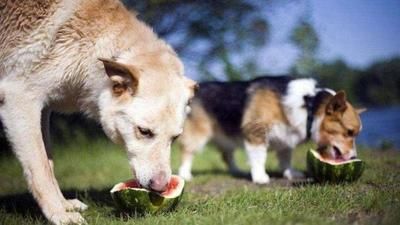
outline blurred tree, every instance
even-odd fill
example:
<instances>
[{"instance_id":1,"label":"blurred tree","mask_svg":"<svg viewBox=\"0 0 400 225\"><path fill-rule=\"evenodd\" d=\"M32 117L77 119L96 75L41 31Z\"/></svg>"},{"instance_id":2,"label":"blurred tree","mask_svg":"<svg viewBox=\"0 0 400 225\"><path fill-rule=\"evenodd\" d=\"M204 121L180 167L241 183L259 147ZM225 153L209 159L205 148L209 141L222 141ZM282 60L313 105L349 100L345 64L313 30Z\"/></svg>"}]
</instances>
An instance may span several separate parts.
<instances>
[{"instance_id":1,"label":"blurred tree","mask_svg":"<svg viewBox=\"0 0 400 225\"><path fill-rule=\"evenodd\" d=\"M371 105L389 105L400 104L400 57L393 58L376 62L373 64L360 74L360 79L354 83L354 89L356 90L356 94L360 96L360 100L365 103Z\"/></svg>"},{"instance_id":2,"label":"blurred tree","mask_svg":"<svg viewBox=\"0 0 400 225\"><path fill-rule=\"evenodd\" d=\"M324 62L319 64L315 69L315 73L317 77L320 82L321 86L329 87L335 90L342 90L346 91L348 98L353 102L359 102L360 100L355 92L354 87L355 82L359 79L360 73L361 72L347 65L346 62L340 59L330 62Z\"/></svg>"},{"instance_id":3,"label":"blurred tree","mask_svg":"<svg viewBox=\"0 0 400 225\"><path fill-rule=\"evenodd\" d=\"M254 52L268 41L270 27L265 14L268 6L276 5L276 0L259 1L253 0L238 0L218 1L206 0L202 1L184 0L157 0L143 1L123 0L128 7L133 8L139 12L139 17L153 27L158 34L172 44L178 53L184 58L195 62L198 66L198 70L205 77L217 77L214 70L215 66L220 66L226 73L226 80L239 79L243 78L245 68L250 68L256 71L256 64L250 63L255 56ZM234 60L235 56L239 55L243 56L241 61L238 62ZM282 0L278 3L282 4Z\"/></svg>"},{"instance_id":4,"label":"blurred tree","mask_svg":"<svg viewBox=\"0 0 400 225\"><path fill-rule=\"evenodd\" d=\"M320 82L321 86L326 86L336 90L345 90L350 101L360 104L371 106L375 106L396 105L400 104L400 57L395 57L390 59L378 61L374 63L370 66L364 69L356 69L350 66L340 59L330 62L325 62L320 64L315 71Z\"/></svg>"},{"instance_id":5,"label":"blurred tree","mask_svg":"<svg viewBox=\"0 0 400 225\"><path fill-rule=\"evenodd\" d=\"M318 35L311 23L306 18L302 18L294 28L290 35L290 41L300 50L300 54L292 70L294 74L301 75L308 75L306 76L313 75L318 65L318 61L316 57L316 54L319 47L319 40Z\"/></svg>"}]
</instances>

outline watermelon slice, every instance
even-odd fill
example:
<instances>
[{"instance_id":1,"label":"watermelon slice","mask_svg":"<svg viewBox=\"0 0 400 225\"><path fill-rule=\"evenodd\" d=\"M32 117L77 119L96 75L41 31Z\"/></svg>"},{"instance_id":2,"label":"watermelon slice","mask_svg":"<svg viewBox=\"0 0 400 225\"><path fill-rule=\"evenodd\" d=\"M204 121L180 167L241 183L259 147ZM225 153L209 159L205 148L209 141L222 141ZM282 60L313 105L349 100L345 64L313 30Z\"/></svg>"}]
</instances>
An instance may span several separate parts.
<instances>
[{"instance_id":1,"label":"watermelon slice","mask_svg":"<svg viewBox=\"0 0 400 225\"><path fill-rule=\"evenodd\" d=\"M118 183L112 188L110 192L113 199L117 206L120 210L125 211L140 213L154 213L170 211L174 209L182 198L184 187L184 181L180 176L172 175L171 179L165 191L161 193L155 192L141 187L137 180L131 180L124 182Z\"/></svg>"},{"instance_id":2,"label":"watermelon slice","mask_svg":"<svg viewBox=\"0 0 400 225\"><path fill-rule=\"evenodd\" d=\"M358 159L346 160L348 161L340 160L334 160L324 159L316 150L310 149L307 154L307 166L308 170L317 181L322 182L330 182L334 183L347 182L355 181L361 176L365 166L365 164L362 160Z\"/></svg>"}]
</instances>

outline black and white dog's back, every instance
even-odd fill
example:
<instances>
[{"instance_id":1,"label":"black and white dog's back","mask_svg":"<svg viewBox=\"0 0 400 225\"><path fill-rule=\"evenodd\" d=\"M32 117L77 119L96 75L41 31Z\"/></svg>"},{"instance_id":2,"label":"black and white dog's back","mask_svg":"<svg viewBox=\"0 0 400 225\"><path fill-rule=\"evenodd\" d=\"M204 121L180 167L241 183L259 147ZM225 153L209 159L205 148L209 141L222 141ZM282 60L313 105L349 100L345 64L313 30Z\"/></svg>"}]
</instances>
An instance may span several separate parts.
<instances>
[{"instance_id":1,"label":"black and white dog's back","mask_svg":"<svg viewBox=\"0 0 400 225\"><path fill-rule=\"evenodd\" d=\"M344 158L354 157L356 153L354 145L348 146L339 138L327 137L325 129L336 125L332 121L342 122L354 125L351 129L355 130L357 135L360 125L360 121L358 115L353 108L346 100L343 92L336 93L329 89L323 89L317 88L317 82L313 79L295 79L289 76L265 76L248 81L220 82L205 82L200 84L200 88L192 104L192 110L185 124L184 131L179 140L182 152L182 164L179 171L180 175L189 181L192 177L191 172L192 161L194 153L203 147L208 141L212 140L222 152L224 161L228 164L230 172L234 173L238 172L232 154L236 147L244 146L250 163L252 180L257 183L267 183L269 178L265 171L265 165L268 147L273 147L277 152L280 165L285 177L289 178L302 177L301 173L292 169L290 163L292 150L300 143L310 138L317 142L319 149L329 157ZM343 119L344 114L350 114L350 122ZM345 131L349 127L342 126ZM323 122L325 126L321 126Z\"/></svg>"},{"instance_id":2,"label":"black and white dog's back","mask_svg":"<svg viewBox=\"0 0 400 225\"><path fill-rule=\"evenodd\" d=\"M289 76L278 76L276 77L262 77L249 81L219 82L204 82L200 84L200 87L196 95L199 100L206 111L216 119L226 134L231 135L241 135L241 122L249 96L251 96L251 90L257 88L267 88L275 91L283 95L286 91L287 86L291 79Z\"/></svg>"}]
</instances>

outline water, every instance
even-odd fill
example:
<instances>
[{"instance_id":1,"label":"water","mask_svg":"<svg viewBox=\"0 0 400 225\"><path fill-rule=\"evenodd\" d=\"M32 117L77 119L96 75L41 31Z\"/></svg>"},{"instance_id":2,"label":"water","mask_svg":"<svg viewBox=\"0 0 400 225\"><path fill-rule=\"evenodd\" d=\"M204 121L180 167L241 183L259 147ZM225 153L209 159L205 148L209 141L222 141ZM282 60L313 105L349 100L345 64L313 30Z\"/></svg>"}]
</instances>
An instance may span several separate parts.
<instances>
[{"instance_id":1,"label":"water","mask_svg":"<svg viewBox=\"0 0 400 225\"><path fill-rule=\"evenodd\" d=\"M400 108L398 105L397 107L375 108L370 108L365 112L361 114L363 128L357 140L357 143L363 145L376 147L381 146L383 142L392 144L398 148L400 148Z\"/></svg>"}]
</instances>

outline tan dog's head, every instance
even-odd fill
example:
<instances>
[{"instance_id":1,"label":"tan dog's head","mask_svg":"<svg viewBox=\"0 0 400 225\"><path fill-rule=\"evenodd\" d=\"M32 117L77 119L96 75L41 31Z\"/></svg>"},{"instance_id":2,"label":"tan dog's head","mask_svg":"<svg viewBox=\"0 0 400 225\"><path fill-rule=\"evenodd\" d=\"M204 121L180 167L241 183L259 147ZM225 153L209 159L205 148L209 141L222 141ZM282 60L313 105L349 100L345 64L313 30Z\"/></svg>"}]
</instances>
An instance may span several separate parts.
<instances>
[{"instance_id":1,"label":"tan dog's head","mask_svg":"<svg viewBox=\"0 0 400 225\"><path fill-rule=\"evenodd\" d=\"M320 124L315 136L316 141L318 145L318 149L325 158L337 160L347 160L356 158L357 154L356 150L355 139L361 129L361 121L359 115L365 109L358 110L353 107L346 99L345 91L339 91L324 104L322 106L323 108L319 111L317 116Z\"/></svg>"},{"instance_id":2,"label":"tan dog's head","mask_svg":"<svg viewBox=\"0 0 400 225\"><path fill-rule=\"evenodd\" d=\"M105 88L99 99L100 113L100 118L104 131L111 140L125 145L132 170L142 186L158 191L164 190L171 176L170 160L171 144L176 137L181 134L188 109L188 103L194 94L195 82L183 76L183 66L174 52L166 51L136 56L135 59L121 58L117 60L105 59L100 59L104 64L105 70L110 80L109 84Z\"/></svg>"}]
</instances>

